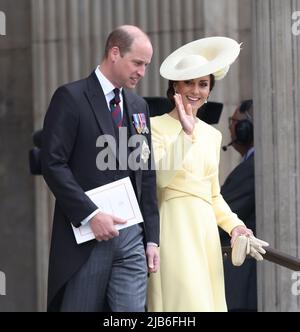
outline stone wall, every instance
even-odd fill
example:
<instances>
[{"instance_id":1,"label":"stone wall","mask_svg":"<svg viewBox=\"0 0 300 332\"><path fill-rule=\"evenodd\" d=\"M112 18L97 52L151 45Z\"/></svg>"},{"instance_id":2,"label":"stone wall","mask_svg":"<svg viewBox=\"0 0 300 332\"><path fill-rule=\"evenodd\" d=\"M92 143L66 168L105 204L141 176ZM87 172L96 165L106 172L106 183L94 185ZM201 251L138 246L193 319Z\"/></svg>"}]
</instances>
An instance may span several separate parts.
<instances>
[{"instance_id":1,"label":"stone wall","mask_svg":"<svg viewBox=\"0 0 300 332\"><path fill-rule=\"evenodd\" d=\"M300 159L300 138L299 134L300 118L300 88L299 84L300 62L300 37L292 33L292 27L295 22L291 19L293 12L300 10L300 0L254 0L253 5L253 42L256 47L253 51L253 59L254 77L253 81L255 117L256 185L257 233L274 247L290 255L300 257L300 249L299 245L300 237L300 179L299 175ZM295 285L300 276L287 269L270 263L259 264L258 292L259 306L262 311L300 311L299 297L293 289L299 292L299 286Z\"/></svg>"},{"instance_id":2,"label":"stone wall","mask_svg":"<svg viewBox=\"0 0 300 332\"><path fill-rule=\"evenodd\" d=\"M4 272L6 277L6 296L0 296L0 311L32 311L37 309L36 274L36 252L37 248L35 238L36 232L35 227L36 223L34 208L34 193L33 178L29 175L28 156L28 151L31 146L31 135L34 123L33 112L33 93L31 29L31 21L30 0L17 1L17 7L15 2L8 0L0 0L0 9L6 14L6 36L0 36L0 167L0 193L1 197L0 220L0 271Z\"/></svg>"}]
</instances>

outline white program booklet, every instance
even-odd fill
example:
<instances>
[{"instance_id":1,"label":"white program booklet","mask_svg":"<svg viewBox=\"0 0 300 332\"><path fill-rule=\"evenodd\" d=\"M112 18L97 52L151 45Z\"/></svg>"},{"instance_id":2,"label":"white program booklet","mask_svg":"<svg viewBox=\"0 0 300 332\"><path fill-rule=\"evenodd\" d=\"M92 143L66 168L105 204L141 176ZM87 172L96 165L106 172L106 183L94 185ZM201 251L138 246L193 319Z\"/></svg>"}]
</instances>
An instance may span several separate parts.
<instances>
[{"instance_id":1,"label":"white program booklet","mask_svg":"<svg viewBox=\"0 0 300 332\"><path fill-rule=\"evenodd\" d=\"M121 225L119 224L115 226L119 230L144 221L143 218L129 177L127 177L122 179L96 188L85 192L101 211L115 216L127 221L127 223ZM95 237L88 223L77 228L72 225L75 237L78 244L94 239Z\"/></svg>"}]
</instances>

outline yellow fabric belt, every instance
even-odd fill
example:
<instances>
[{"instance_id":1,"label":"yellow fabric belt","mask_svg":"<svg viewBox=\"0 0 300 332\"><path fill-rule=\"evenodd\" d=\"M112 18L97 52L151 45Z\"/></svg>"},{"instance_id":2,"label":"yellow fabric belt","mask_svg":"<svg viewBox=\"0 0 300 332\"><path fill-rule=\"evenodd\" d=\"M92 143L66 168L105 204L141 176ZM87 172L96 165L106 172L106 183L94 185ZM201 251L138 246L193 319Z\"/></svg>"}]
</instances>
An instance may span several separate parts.
<instances>
[{"instance_id":1,"label":"yellow fabric belt","mask_svg":"<svg viewBox=\"0 0 300 332\"><path fill-rule=\"evenodd\" d=\"M161 196L160 196L162 201L166 200L165 201L176 198L190 196L194 196L199 198L209 203L210 204L212 204L212 199L211 186L210 182L203 182L199 183L197 180L197 184L187 185L186 182L184 186L183 186L178 183L178 186L176 186L176 183L172 183L172 184L165 188L161 188L160 191ZM177 189L180 188L180 190Z\"/></svg>"}]
</instances>

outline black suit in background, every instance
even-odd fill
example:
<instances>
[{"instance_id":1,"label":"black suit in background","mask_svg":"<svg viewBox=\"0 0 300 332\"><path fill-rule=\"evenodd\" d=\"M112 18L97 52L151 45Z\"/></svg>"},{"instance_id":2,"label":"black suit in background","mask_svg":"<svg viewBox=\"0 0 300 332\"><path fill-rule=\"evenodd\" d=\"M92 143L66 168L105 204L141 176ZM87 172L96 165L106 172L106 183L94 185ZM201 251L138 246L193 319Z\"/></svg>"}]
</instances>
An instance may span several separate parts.
<instances>
[{"instance_id":1,"label":"black suit in background","mask_svg":"<svg viewBox=\"0 0 300 332\"><path fill-rule=\"evenodd\" d=\"M149 158L146 170L129 171L109 170L100 171L96 165L96 157L102 149L96 146L97 137L107 134L117 138L116 133L103 91L94 72L88 78L62 86L55 92L46 115L43 130L42 161L42 172L46 181L56 198L53 226L49 267L48 294L48 311L55 311L59 310L65 284L71 277L86 262L98 241L94 240L78 245L75 240L71 223L76 227L81 226L81 221L98 208L83 192L122 178L130 175L144 219L144 241L159 243L159 223L158 210L156 204L156 183L155 172L151 170ZM130 136L136 134L132 119L132 114L143 113L150 129L148 106L144 99L123 88L124 114ZM151 147L151 138L150 134L143 134Z\"/></svg>"},{"instance_id":2,"label":"black suit in background","mask_svg":"<svg viewBox=\"0 0 300 332\"><path fill-rule=\"evenodd\" d=\"M255 217L255 195L254 152L249 158L238 165L229 175L221 188L221 192L223 197L230 207L246 225L249 228L255 233L256 226ZM226 295L228 310L241 311L257 311L257 290L256 267L256 261L253 259L246 259L242 266L238 267L233 266L230 260L224 260L224 271ZM221 242L222 246L230 246L230 238L226 232L220 231Z\"/></svg>"}]
</instances>

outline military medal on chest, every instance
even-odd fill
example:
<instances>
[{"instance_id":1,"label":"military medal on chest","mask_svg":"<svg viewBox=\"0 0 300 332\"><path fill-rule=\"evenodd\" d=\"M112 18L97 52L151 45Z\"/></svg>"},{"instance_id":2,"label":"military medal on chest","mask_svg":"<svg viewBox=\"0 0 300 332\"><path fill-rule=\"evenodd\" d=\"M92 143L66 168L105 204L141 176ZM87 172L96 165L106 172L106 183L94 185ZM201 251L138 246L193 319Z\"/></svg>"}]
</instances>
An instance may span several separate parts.
<instances>
[{"instance_id":1,"label":"military medal on chest","mask_svg":"<svg viewBox=\"0 0 300 332\"><path fill-rule=\"evenodd\" d=\"M149 132L149 130L147 126L146 117L144 113L135 113L137 114L133 114L133 123L136 130L138 134L148 134Z\"/></svg>"}]
</instances>

